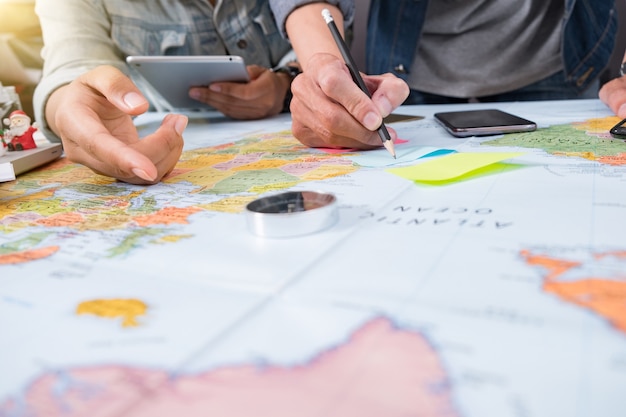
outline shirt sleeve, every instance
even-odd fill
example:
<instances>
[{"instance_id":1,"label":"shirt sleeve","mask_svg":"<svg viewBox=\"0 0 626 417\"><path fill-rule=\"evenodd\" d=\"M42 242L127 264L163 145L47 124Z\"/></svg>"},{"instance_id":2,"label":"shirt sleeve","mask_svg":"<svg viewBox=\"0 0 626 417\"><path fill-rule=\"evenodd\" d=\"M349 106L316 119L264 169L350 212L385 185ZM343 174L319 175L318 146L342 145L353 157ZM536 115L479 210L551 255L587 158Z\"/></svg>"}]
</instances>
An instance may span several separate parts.
<instances>
[{"instance_id":1,"label":"shirt sleeve","mask_svg":"<svg viewBox=\"0 0 626 417\"><path fill-rule=\"evenodd\" d=\"M276 20L277 25L280 30L282 35L287 38L285 27L286 20L290 13L297 8L310 3L319 3L319 0L270 0L270 4ZM342 12L344 19L344 26L348 27L352 24L355 12L355 0L327 0L326 3L339 7Z\"/></svg>"},{"instance_id":2,"label":"shirt sleeve","mask_svg":"<svg viewBox=\"0 0 626 417\"><path fill-rule=\"evenodd\" d=\"M37 86L33 98L35 118L43 134L51 141L61 141L49 128L45 116L45 104L52 93L61 86L68 84L81 75L100 65L112 65L127 73L127 70L121 52L116 48L109 34L111 29L110 20L101 2L78 0L38 0L35 9L40 21L44 43L42 54L44 61L42 77Z\"/></svg>"}]
</instances>

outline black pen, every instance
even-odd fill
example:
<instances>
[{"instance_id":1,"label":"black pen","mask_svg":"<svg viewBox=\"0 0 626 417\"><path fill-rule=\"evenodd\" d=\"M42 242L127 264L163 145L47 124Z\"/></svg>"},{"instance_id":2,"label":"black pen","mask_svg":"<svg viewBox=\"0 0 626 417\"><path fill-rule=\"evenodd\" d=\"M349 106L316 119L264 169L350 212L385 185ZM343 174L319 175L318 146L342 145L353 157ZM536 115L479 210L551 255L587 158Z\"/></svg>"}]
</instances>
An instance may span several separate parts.
<instances>
[{"instance_id":1,"label":"black pen","mask_svg":"<svg viewBox=\"0 0 626 417\"><path fill-rule=\"evenodd\" d=\"M342 37L329 10L324 8L321 13L330 30L332 35L349 70L354 81L363 92L371 99L371 95L365 84L353 59L349 52L349 50ZM396 157L393 141L391 139L388 131L383 122L378 129L378 133L384 146L395 159Z\"/></svg>"}]
</instances>

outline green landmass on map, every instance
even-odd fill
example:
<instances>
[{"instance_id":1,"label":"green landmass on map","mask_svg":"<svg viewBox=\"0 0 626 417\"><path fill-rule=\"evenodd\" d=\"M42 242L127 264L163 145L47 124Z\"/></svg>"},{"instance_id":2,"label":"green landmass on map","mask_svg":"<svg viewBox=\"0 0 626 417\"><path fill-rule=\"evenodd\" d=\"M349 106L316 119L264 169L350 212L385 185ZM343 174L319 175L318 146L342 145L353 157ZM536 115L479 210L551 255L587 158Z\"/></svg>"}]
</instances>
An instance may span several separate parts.
<instances>
[{"instance_id":1,"label":"green landmass on map","mask_svg":"<svg viewBox=\"0 0 626 417\"><path fill-rule=\"evenodd\" d=\"M517 147L541 149L550 154L564 156L576 156L612 165L626 165L626 141L613 138L608 133L610 128L619 120L613 116L608 118L592 119L585 122L551 126L547 128L540 128L533 132L507 134L495 139L483 142L482 146Z\"/></svg>"}]
</instances>

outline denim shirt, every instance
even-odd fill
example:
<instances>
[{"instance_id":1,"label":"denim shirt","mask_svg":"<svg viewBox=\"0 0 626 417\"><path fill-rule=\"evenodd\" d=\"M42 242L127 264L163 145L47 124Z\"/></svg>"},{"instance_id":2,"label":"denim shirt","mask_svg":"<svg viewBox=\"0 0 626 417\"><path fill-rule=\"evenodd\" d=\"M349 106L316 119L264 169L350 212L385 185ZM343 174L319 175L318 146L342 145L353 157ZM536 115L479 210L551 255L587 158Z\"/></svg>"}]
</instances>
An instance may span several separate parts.
<instances>
[{"instance_id":1,"label":"denim shirt","mask_svg":"<svg viewBox=\"0 0 626 417\"><path fill-rule=\"evenodd\" d=\"M565 0L565 14L561 50L563 64L568 82L579 91L585 90L600 74L606 66L612 53L617 29L617 17L613 0ZM379 74L390 72L404 79L411 70L425 17L428 0L371 0L366 47L366 69L368 74Z\"/></svg>"},{"instance_id":2,"label":"denim shirt","mask_svg":"<svg viewBox=\"0 0 626 417\"><path fill-rule=\"evenodd\" d=\"M36 118L46 136L52 140L58 139L48 128L44 116L44 105L50 94L56 89L99 65L113 65L128 74L130 70L124 62L127 55L213 55L230 54L242 56L247 64L255 64L267 67L275 67L291 50L291 46L281 35L267 0L218 0L215 7L205 0L37 0L36 11L39 16L44 39L43 57L44 65L42 78L35 91L34 104Z\"/></svg>"}]
</instances>

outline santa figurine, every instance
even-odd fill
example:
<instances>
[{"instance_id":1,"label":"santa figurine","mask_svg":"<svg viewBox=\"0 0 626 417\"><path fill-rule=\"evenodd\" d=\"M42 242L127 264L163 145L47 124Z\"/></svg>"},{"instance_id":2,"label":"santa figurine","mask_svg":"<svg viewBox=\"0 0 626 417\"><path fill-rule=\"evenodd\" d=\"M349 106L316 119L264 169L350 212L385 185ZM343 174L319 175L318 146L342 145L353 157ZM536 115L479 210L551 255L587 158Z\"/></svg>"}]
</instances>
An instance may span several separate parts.
<instances>
[{"instance_id":1,"label":"santa figurine","mask_svg":"<svg viewBox=\"0 0 626 417\"><path fill-rule=\"evenodd\" d=\"M31 119L23 110L15 110L8 116L10 117L4 119L4 124L8 126L8 129L4 131L3 139L9 151L18 151L37 148L33 135L37 129L34 125L31 125Z\"/></svg>"}]
</instances>

